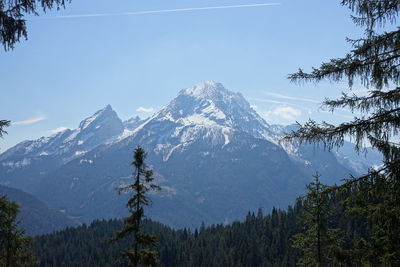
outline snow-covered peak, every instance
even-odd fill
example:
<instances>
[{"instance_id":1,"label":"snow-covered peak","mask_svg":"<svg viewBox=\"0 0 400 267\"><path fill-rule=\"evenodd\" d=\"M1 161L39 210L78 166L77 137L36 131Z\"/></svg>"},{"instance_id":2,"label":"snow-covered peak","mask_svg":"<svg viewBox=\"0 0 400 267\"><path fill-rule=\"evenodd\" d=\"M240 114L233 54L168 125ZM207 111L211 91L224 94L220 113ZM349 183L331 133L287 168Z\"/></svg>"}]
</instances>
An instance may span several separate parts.
<instances>
[{"instance_id":1,"label":"snow-covered peak","mask_svg":"<svg viewBox=\"0 0 400 267\"><path fill-rule=\"evenodd\" d=\"M212 81L199 83L193 87L181 90L177 97L171 101L168 105L155 114L149 122L154 121L170 121L183 127L189 126L192 127L221 128L246 132L260 138L268 138L272 135L269 130L269 126L250 106L250 105L240 93L236 93L228 90L220 83Z\"/></svg>"},{"instance_id":2,"label":"snow-covered peak","mask_svg":"<svg viewBox=\"0 0 400 267\"><path fill-rule=\"evenodd\" d=\"M194 87L184 89L179 93L181 94L190 96L198 98L206 98L210 99L223 96L225 94L230 94L231 92L225 89L223 85L220 83L213 81L207 81L205 82L199 83L194 86Z\"/></svg>"},{"instance_id":3,"label":"snow-covered peak","mask_svg":"<svg viewBox=\"0 0 400 267\"><path fill-rule=\"evenodd\" d=\"M43 137L39 139L31 141L25 141L8 150L0 156L0 160L3 159L13 157L32 157L58 155L65 158L65 161L69 160L76 156L80 156L79 151L88 151L101 144L105 143L110 139L117 136L123 132L124 127L122 122L110 105L108 105L93 115L83 120L76 129L64 129L48 137Z\"/></svg>"},{"instance_id":4,"label":"snow-covered peak","mask_svg":"<svg viewBox=\"0 0 400 267\"><path fill-rule=\"evenodd\" d=\"M64 140L64 143L70 143L77 144L81 147L91 148L123 132L124 126L121 120L111 106L109 105L98 111L93 115L87 118L80 123L78 128L73 131L68 138Z\"/></svg>"},{"instance_id":5,"label":"snow-covered peak","mask_svg":"<svg viewBox=\"0 0 400 267\"><path fill-rule=\"evenodd\" d=\"M85 129L94 122L100 118L111 116L115 117L115 112L112 108L111 105L108 104L107 106L102 109L98 111L93 115L87 118L80 123L79 127L81 130Z\"/></svg>"}]
</instances>

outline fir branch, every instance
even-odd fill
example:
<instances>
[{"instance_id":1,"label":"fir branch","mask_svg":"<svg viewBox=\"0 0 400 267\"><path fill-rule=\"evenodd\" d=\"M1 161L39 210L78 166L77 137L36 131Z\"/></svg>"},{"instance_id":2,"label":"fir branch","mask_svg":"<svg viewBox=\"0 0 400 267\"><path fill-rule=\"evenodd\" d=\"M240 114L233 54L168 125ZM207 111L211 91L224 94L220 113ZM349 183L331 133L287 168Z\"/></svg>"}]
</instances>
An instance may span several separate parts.
<instances>
[{"instance_id":1,"label":"fir branch","mask_svg":"<svg viewBox=\"0 0 400 267\"><path fill-rule=\"evenodd\" d=\"M334 100L324 99L323 106L328 108L332 112L338 108L349 108L353 112L356 110L367 113L374 111L378 109L389 109L400 105L400 87L396 88L386 92L380 90L376 90L370 91L368 96L355 96L357 95L350 96L343 92L341 98Z\"/></svg>"}]
</instances>

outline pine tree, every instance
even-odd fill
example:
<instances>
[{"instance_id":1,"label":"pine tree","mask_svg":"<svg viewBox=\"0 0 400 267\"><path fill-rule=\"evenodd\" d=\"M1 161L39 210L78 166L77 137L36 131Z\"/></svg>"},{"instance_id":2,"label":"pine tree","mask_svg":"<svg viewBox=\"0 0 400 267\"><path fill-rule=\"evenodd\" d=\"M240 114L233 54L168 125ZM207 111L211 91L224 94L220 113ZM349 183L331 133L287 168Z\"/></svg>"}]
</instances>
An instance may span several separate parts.
<instances>
[{"instance_id":1,"label":"pine tree","mask_svg":"<svg viewBox=\"0 0 400 267\"><path fill-rule=\"evenodd\" d=\"M347 138L355 142L355 151L362 152L365 144L369 144L380 151L384 157L384 164L379 168L370 170L366 175L359 177L351 177L343 185L331 189L345 191L347 197L344 204L349 214L364 219L368 225L369 237L359 241L360 247L363 251L363 263L375 265L384 264L388 266L400 266L400 151L398 134L400 130L400 89L399 85L400 77L400 29L396 23L400 6L400 0L342 0L341 4L347 6L356 14L353 18L355 24L365 28L365 37L355 40L348 39L354 49L343 58L333 59L308 73L300 69L297 73L289 75L289 79L296 82L307 81L319 82L326 79L336 82L346 78L350 89L355 81L360 82L369 90L368 96L357 96L343 93L341 98L334 100L325 100L323 104L332 112L338 108L348 108L355 114L356 110L361 115L355 115L353 120L336 125L329 124L325 122L320 123L310 120L301 126L299 130L289 135L286 140L298 139L302 142L315 143L322 143L329 149L342 145ZM390 28L395 28L389 32L384 30Z\"/></svg>"},{"instance_id":2,"label":"pine tree","mask_svg":"<svg viewBox=\"0 0 400 267\"><path fill-rule=\"evenodd\" d=\"M327 191L327 186L321 183L319 179L320 175L318 173L312 177L314 177L314 181L307 185L307 193L304 197L299 199L302 203L300 204L304 207L301 214L301 221L305 232L296 234L294 237L293 247L299 249L302 253L302 257L297 264L300 266L336 266L336 255L340 250L342 239L340 230L336 229L331 229L329 225L331 216L329 196Z\"/></svg>"},{"instance_id":3,"label":"pine tree","mask_svg":"<svg viewBox=\"0 0 400 267\"><path fill-rule=\"evenodd\" d=\"M28 237L24 237L24 230L19 229L17 219L17 215L19 211L19 207L16 203L8 201L5 196L1 196L0 199L0 267L14 267L37 266L37 262L30 248L32 241L32 239Z\"/></svg>"},{"instance_id":4,"label":"pine tree","mask_svg":"<svg viewBox=\"0 0 400 267\"><path fill-rule=\"evenodd\" d=\"M37 262L30 248L33 239L24 236L25 231L19 228L18 229L17 215L19 211L19 207L16 203L8 201L5 196L0 196L0 267L8 267L37 266ZM6 120L0 120L0 137L7 133L4 128L10 125L10 121Z\"/></svg>"},{"instance_id":5,"label":"pine tree","mask_svg":"<svg viewBox=\"0 0 400 267\"><path fill-rule=\"evenodd\" d=\"M132 266L136 267L140 265L149 266L154 266L157 264L158 260L157 252L148 248L151 247L157 246L156 238L153 234L143 233L142 226L142 221L145 216L144 213L144 207L150 205L150 201L145 194L152 190L160 190L159 186L153 184L153 171L146 165L145 160L147 155L141 147L137 147L134 152L134 160L132 164L135 168L134 176L135 180L134 183L126 185L120 189L120 192L133 192L133 196L128 201L126 205L131 215L128 217L124 218L124 224L123 229L117 232L115 237L110 240L112 241L116 241L129 236L133 236L132 249L128 250L124 252Z\"/></svg>"},{"instance_id":6,"label":"pine tree","mask_svg":"<svg viewBox=\"0 0 400 267\"><path fill-rule=\"evenodd\" d=\"M58 9L65 6L65 3L70 1L68 0L15 0L11 1L7 0L0 0L0 43L3 44L5 50L13 49L15 44L20 41L21 37L27 39L26 21L23 17L28 14L38 15L37 10L39 5L43 11L54 8Z\"/></svg>"}]
</instances>

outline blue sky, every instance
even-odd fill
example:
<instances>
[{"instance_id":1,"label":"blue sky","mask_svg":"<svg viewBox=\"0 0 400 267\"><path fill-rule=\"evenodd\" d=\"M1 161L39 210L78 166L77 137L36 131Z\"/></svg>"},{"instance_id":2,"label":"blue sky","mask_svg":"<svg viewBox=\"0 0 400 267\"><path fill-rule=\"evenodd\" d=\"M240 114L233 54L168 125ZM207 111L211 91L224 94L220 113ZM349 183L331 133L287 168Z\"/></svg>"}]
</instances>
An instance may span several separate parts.
<instances>
[{"instance_id":1,"label":"blue sky","mask_svg":"<svg viewBox=\"0 0 400 267\"><path fill-rule=\"evenodd\" d=\"M274 1L256 0L156 0L138 1L74 0L63 10L49 12L38 17L28 17L29 40L17 44L14 50L9 52L0 51L0 88L3 100L0 109L1 119L10 119L14 124L6 130L10 133L0 141L0 152L23 140L50 135L53 130L60 127L77 127L80 121L110 103L123 120L136 115L143 117L151 115L148 111L156 110L165 105L182 89L202 81L213 80L223 83L227 89L241 92L269 123L287 124L311 118L336 122L348 119L350 114L340 111L334 115L321 111L318 103L326 97L334 98L347 89L346 84L321 83L317 86L312 84L296 85L287 80L287 75L301 67L307 70L331 58L343 56L350 48L344 37L358 37L363 32L351 22L349 10L339 5L339 1L303 0L278 0ZM126 15L127 12L157 11L195 8L186 11ZM272 3L276 5L229 8L233 6ZM196 9L206 7L222 7L217 9ZM94 14L106 14L110 15L87 17Z\"/></svg>"}]
</instances>

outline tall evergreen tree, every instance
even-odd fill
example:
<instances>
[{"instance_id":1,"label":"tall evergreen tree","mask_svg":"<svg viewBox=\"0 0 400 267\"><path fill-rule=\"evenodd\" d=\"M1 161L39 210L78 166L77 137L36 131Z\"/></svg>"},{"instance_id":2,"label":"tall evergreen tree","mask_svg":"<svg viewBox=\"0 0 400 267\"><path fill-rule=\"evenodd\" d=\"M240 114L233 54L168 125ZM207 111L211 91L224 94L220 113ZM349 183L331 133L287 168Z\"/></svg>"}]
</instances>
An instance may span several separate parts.
<instances>
[{"instance_id":1,"label":"tall evergreen tree","mask_svg":"<svg viewBox=\"0 0 400 267\"><path fill-rule=\"evenodd\" d=\"M141 223L144 217L144 207L150 205L150 201L145 194L152 190L160 190L160 187L153 183L153 171L146 165L145 161L147 154L141 147L137 147L134 152L134 160L131 164L135 167L134 178L134 183L126 185L120 189L120 192L133 192L132 196L128 201L126 205L131 215L128 217L124 218L124 224L123 229L117 232L115 237L110 241L116 241L129 236L133 236L132 249L128 250L124 252L132 266L136 267L140 265L149 266L153 266L157 264L158 260L157 252L148 248L151 247L157 246L156 238L154 235L143 232Z\"/></svg>"},{"instance_id":2,"label":"tall evergreen tree","mask_svg":"<svg viewBox=\"0 0 400 267\"><path fill-rule=\"evenodd\" d=\"M344 58L333 59L308 73L300 69L297 73L289 75L289 79L296 82L307 81L317 82L326 79L337 82L347 78L350 89L354 82L360 82L370 90L367 96L352 95L343 93L341 98L334 100L325 99L324 104L332 112L338 108L348 108L353 112L357 111L362 115L355 116L353 120L336 125L324 122L320 123L310 120L301 126L299 130L289 135L286 140L298 139L302 142L321 142L329 149L343 144L346 138L353 140L357 151L362 152L363 146L367 143L382 152L384 159L383 166L371 170L365 176L348 179L343 185L332 189L345 190L348 197L344 203L349 214L365 219L369 230L369 238L362 240L363 258L362 262L367 264L400 266L400 149L399 144L400 118L400 29L396 21L400 7L400 0L342 0L341 4L347 6L356 14L352 19L357 25L365 28L365 37L355 40L348 40L354 48Z\"/></svg>"},{"instance_id":3,"label":"tall evergreen tree","mask_svg":"<svg viewBox=\"0 0 400 267\"><path fill-rule=\"evenodd\" d=\"M5 196L0 196L0 267L20 267L37 266L37 262L32 251L30 249L32 239L28 237L24 237L24 230L22 230L18 227L17 216L19 209L18 205L16 203L8 201Z\"/></svg>"},{"instance_id":4,"label":"tall evergreen tree","mask_svg":"<svg viewBox=\"0 0 400 267\"><path fill-rule=\"evenodd\" d=\"M3 46L5 50L13 49L15 44L20 41L21 37L27 39L28 33L27 35L26 22L24 16L28 14L38 15L37 11L39 5L43 11L54 8L58 9L64 6L66 2L69 2L69 0L12 0L14 1L6 0L0 0L0 42Z\"/></svg>"},{"instance_id":5,"label":"tall evergreen tree","mask_svg":"<svg viewBox=\"0 0 400 267\"><path fill-rule=\"evenodd\" d=\"M301 222L304 228L304 232L296 234L294 237L293 247L294 247L302 251L302 256L298 263L299 266L336 266L336 255L340 250L342 239L340 230L336 229L331 229L329 225L331 216L329 196L326 190L327 186L321 183L319 179L320 175L317 173L314 177L314 181L307 185L307 194L299 200L304 208L301 213Z\"/></svg>"}]
</instances>

